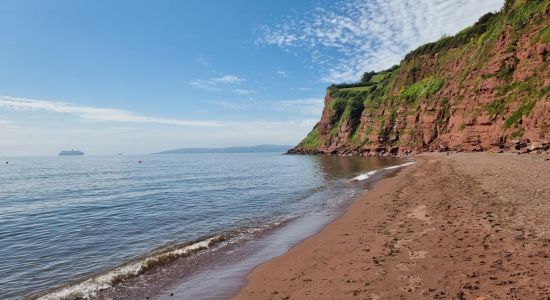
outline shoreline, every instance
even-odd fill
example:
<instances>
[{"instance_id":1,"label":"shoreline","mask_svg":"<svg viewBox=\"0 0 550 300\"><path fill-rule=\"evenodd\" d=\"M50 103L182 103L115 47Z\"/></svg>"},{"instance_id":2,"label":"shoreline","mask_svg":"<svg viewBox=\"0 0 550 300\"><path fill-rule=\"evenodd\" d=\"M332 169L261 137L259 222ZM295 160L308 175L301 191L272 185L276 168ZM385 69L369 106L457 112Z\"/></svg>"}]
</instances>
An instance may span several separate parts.
<instances>
[{"instance_id":1,"label":"shoreline","mask_svg":"<svg viewBox=\"0 0 550 300\"><path fill-rule=\"evenodd\" d=\"M246 285L246 275L262 264L285 253L320 232L326 227L343 216L351 205L359 198L366 193L379 181L394 176L400 169L416 162L408 160L400 160L402 163L374 170L350 179L350 182L359 182L364 181L366 187L359 196L349 198L339 205L297 218L251 242L245 244L229 253L221 253L212 259L207 268L199 271L165 288L163 292L154 293L150 299L158 300L181 299L229 299Z\"/></svg>"},{"instance_id":2,"label":"shoreline","mask_svg":"<svg viewBox=\"0 0 550 300\"><path fill-rule=\"evenodd\" d=\"M27 295L24 299L56 299L60 297L91 297L91 299L134 299L141 296L153 299L161 299L171 297L191 297L228 298L238 291L246 282L245 277L248 272L268 259L282 254L308 237L318 232L325 226L339 217L346 211L347 207L381 178L394 174L396 170L411 163L406 160L396 160L393 159L369 162L374 168L362 169L363 173L351 172L348 176L330 181L330 184L301 197L301 201L309 201L316 209L312 211L308 210L273 226L262 223L260 227L245 227L199 238L191 242L171 244L157 248L117 266L85 275L64 284ZM216 292L199 284L189 283L207 281L209 286L217 286ZM220 277L216 272L226 274Z\"/></svg>"},{"instance_id":3,"label":"shoreline","mask_svg":"<svg viewBox=\"0 0 550 300\"><path fill-rule=\"evenodd\" d=\"M247 275L247 284L231 299L352 299L357 297L369 299L396 299L455 298L460 299L525 298L540 297L550 294L550 269L545 262L550 255L550 222L546 221L550 214L550 188L546 186L550 172L550 162L542 156L478 153L442 154L428 153L416 156L417 164L399 171L398 175L378 181L366 195L354 201L343 215L287 252L260 265Z\"/></svg>"}]
</instances>

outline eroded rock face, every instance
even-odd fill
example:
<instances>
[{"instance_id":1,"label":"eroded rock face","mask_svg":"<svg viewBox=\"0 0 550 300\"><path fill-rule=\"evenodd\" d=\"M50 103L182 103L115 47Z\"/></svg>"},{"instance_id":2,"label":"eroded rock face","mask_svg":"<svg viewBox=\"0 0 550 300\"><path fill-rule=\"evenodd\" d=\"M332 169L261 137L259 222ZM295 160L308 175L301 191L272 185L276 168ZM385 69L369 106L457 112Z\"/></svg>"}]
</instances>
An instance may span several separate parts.
<instances>
[{"instance_id":1,"label":"eroded rock face","mask_svg":"<svg viewBox=\"0 0 550 300\"><path fill-rule=\"evenodd\" d=\"M393 155L425 151L498 151L520 149L527 151L542 151L550 146L550 57L549 0L543 2L521 26L507 23L512 12L500 12L495 18L493 27L501 26L500 30L492 29L471 38L467 43L433 52L408 55L398 68L387 73L385 85L377 83L375 87L343 88L329 88L325 100L325 106L320 121L310 136L288 153L314 154ZM362 100L363 109L359 116L353 117L335 109L334 101L353 101L349 99ZM493 39L488 38L490 34L496 35ZM383 89L384 93L376 93ZM424 91L431 89L432 93Z\"/></svg>"}]
</instances>

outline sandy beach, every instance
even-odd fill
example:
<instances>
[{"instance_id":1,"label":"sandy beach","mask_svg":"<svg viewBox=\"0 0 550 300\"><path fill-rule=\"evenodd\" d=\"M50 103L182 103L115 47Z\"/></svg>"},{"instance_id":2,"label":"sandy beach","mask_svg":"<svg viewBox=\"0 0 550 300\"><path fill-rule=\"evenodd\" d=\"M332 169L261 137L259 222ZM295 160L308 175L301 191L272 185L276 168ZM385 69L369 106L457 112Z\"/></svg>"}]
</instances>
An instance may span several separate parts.
<instances>
[{"instance_id":1,"label":"sandy beach","mask_svg":"<svg viewBox=\"0 0 550 300\"><path fill-rule=\"evenodd\" d=\"M363 197L352 204L343 216L286 253L259 266L247 277L248 283L233 299L480 299L541 299L550 295L550 163L548 155L524 155L477 153L463 154L425 154L415 157L417 163L400 171L396 176L381 180Z\"/></svg>"}]
</instances>

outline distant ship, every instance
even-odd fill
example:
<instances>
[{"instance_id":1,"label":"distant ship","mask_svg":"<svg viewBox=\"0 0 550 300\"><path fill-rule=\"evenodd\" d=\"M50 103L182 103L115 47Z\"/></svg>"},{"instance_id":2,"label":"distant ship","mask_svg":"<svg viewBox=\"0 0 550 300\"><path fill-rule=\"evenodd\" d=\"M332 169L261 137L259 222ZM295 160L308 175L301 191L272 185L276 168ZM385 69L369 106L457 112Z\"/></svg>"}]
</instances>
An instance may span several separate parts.
<instances>
[{"instance_id":1,"label":"distant ship","mask_svg":"<svg viewBox=\"0 0 550 300\"><path fill-rule=\"evenodd\" d=\"M75 150L69 150L71 151L66 150L65 151L61 151L59 154L59 156L71 156L80 155L84 155L84 152Z\"/></svg>"}]
</instances>

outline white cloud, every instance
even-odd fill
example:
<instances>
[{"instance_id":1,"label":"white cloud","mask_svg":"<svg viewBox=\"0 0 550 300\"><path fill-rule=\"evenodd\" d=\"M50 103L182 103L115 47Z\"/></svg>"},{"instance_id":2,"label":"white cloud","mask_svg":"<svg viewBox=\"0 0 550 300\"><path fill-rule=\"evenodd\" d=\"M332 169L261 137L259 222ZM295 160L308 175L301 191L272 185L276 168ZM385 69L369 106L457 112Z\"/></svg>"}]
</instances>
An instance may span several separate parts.
<instances>
[{"instance_id":1,"label":"white cloud","mask_svg":"<svg viewBox=\"0 0 550 300\"><path fill-rule=\"evenodd\" d=\"M241 95L248 95L253 94L257 92L256 90L248 89L235 89L233 90L236 94Z\"/></svg>"},{"instance_id":2,"label":"white cloud","mask_svg":"<svg viewBox=\"0 0 550 300\"><path fill-rule=\"evenodd\" d=\"M55 112L60 113L72 114L87 120L98 121L141 123L148 123L172 125L182 126L203 127L213 127L224 126L223 123L215 121L200 121L173 119L140 115L130 111L118 109L83 106L62 102L22 98L18 98L6 96L0 96L0 108L4 108L18 110L38 110Z\"/></svg>"},{"instance_id":3,"label":"white cloud","mask_svg":"<svg viewBox=\"0 0 550 300\"><path fill-rule=\"evenodd\" d=\"M274 102L274 105L277 110L312 115L320 116L323 108L324 103L323 99L315 98L310 98L306 99L289 100Z\"/></svg>"},{"instance_id":4,"label":"white cloud","mask_svg":"<svg viewBox=\"0 0 550 300\"><path fill-rule=\"evenodd\" d=\"M224 76L203 80L195 80L188 83L191 85L200 88L208 90L222 90L222 86L227 85L231 85L240 84L247 81L246 80L235 75L224 75Z\"/></svg>"},{"instance_id":5,"label":"white cloud","mask_svg":"<svg viewBox=\"0 0 550 300\"><path fill-rule=\"evenodd\" d=\"M279 70L280 71L275 72L278 73L276 74L282 77L287 77L287 72Z\"/></svg>"},{"instance_id":6,"label":"white cloud","mask_svg":"<svg viewBox=\"0 0 550 300\"><path fill-rule=\"evenodd\" d=\"M239 99L237 100L225 100L213 101L212 103L221 107L230 109L235 110L243 111L244 110L249 110L257 106L256 100L252 99Z\"/></svg>"},{"instance_id":7,"label":"white cloud","mask_svg":"<svg viewBox=\"0 0 550 300\"><path fill-rule=\"evenodd\" d=\"M246 80L237 76L233 75L227 75L217 78L213 78L212 81L217 82L219 82L225 84L238 84L246 81Z\"/></svg>"},{"instance_id":8,"label":"white cloud","mask_svg":"<svg viewBox=\"0 0 550 300\"><path fill-rule=\"evenodd\" d=\"M400 62L406 53L425 43L439 39L443 34L453 34L472 24L485 13L498 10L503 4L504 0L373 0L345 0L333 2L327 7L317 7L308 15L297 18L287 18L272 26L264 26L262 30L263 34L258 41L258 43L277 46L286 50L307 49L315 63L319 64L324 70L323 81L331 82L352 81L358 80L363 72L371 70L382 70Z\"/></svg>"}]
</instances>

